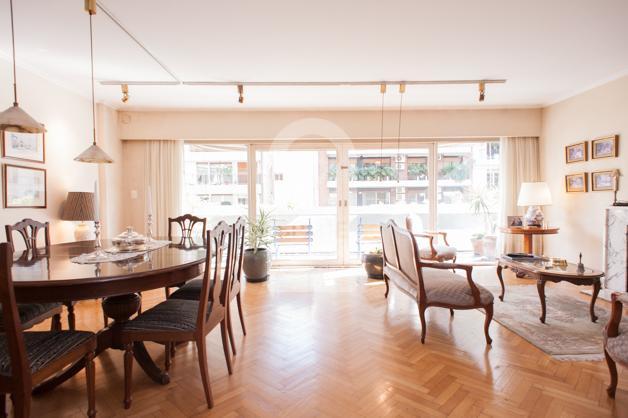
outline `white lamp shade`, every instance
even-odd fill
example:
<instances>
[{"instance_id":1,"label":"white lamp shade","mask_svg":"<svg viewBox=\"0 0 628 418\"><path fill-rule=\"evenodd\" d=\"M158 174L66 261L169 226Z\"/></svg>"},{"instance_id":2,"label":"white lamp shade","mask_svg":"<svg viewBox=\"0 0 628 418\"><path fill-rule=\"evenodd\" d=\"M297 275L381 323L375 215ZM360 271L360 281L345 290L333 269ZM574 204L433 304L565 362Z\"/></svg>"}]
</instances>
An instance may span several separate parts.
<instances>
[{"instance_id":1,"label":"white lamp shade","mask_svg":"<svg viewBox=\"0 0 628 418\"><path fill-rule=\"evenodd\" d=\"M544 182L530 182L528 183L522 183L519 194L517 205L520 206L534 206L551 205L552 203L551 194L548 185Z\"/></svg>"}]
</instances>

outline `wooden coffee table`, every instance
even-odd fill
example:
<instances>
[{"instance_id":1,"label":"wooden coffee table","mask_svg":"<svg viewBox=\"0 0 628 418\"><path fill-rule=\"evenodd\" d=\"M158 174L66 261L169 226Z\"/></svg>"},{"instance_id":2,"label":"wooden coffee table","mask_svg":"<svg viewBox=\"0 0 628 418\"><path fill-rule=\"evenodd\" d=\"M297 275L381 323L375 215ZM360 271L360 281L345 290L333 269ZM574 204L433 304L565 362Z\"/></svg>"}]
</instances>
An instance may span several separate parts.
<instances>
[{"instance_id":1,"label":"wooden coffee table","mask_svg":"<svg viewBox=\"0 0 628 418\"><path fill-rule=\"evenodd\" d=\"M593 291L590 306L590 313L591 321L594 322L598 319L594 312L594 307L601 285L600 279L605 273L588 268L581 274L577 273L577 264L570 263L566 266L562 267L554 266L546 270L546 262L539 260L524 261L520 260L515 261L503 256L499 258L497 268L497 275L499 279L502 291L499 297L502 302L504 299L505 289L502 274L502 269L510 269L517 274L517 277L527 277L537 280L537 287L542 309L540 319L541 323L545 323L546 311L545 282L557 282L565 281L580 286L593 286Z\"/></svg>"}]
</instances>

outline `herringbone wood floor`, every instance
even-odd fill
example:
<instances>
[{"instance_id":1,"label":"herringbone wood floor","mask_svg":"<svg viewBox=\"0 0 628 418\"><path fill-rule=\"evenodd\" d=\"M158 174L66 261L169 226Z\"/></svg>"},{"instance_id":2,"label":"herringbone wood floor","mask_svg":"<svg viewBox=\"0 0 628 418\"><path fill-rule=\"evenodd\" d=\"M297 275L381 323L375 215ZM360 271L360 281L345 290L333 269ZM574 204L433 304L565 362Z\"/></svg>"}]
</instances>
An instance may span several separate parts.
<instances>
[{"instance_id":1,"label":"herringbone wood floor","mask_svg":"<svg viewBox=\"0 0 628 418\"><path fill-rule=\"evenodd\" d=\"M134 368L134 404L128 412L122 408L123 372L121 351L108 351L96 360L97 382L97 406L99 417L176 417L199 416L226 417L299 417L320 416L343 417L401 417L412 416L587 417L628 416L628 379L622 369L616 401L608 400L604 389L609 381L605 362L557 362L494 321L491 331L494 341L491 349L486 348L482 330L483 314L478 311L457 311L453 320L446 309L428 309L428 328L426 344L420 345L417 307L411 300L393 289L389 300L384 299L383 282L365 280L361 270L293 269L273 272L269 283L247 285L243 296L249 334L243 339L239 325L235 327L238 353L235 358L233 376L227 374L218 329L209 336L209 367L216 405L212 411L206 409L194 348L191 344L178 348L171 372L171 384L161 387L148 379L138 367ZM51 393L33 398L33 417L84 417L86 406L84 377L83 372ZM102 324L99 302L92 301L78 304L78 327L97 330ZM493 268L477 268L475 276L480 283L496 284ZM144 294L146 308L163 299L163 290ZM154 345L149 348L159 363L163 362L163 347ZM564 289L575 294L577 289L565 285Z\"/></svg>"}]
</instances>

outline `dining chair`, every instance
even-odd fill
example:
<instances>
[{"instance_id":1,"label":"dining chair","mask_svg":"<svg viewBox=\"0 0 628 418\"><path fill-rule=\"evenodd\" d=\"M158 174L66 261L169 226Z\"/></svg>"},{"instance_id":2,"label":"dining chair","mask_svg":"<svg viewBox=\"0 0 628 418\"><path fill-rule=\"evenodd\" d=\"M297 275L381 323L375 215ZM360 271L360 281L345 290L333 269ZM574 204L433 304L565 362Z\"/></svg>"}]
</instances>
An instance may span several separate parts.
<instances>
[{"instance_id":1,"label":"dining chair","mask_svg":"<svg viewBox=\"0 0 628 418\"><path fill-rule=\"evenodd\" d=\"M39 323L51 318L51 330L60 330L62 327L61 323L62 303L31 303L27 304L18 304L18 312L22 329L28 329ZM42 223L31 219L24 219L12 225L5 225L6 239L14 252L15 247L15 243L13 239L14 232L19 234L23 239L25 246L26 252L33 253L37 252L37 239L40 231L44 231L44 241L46 250L50 245L49 222ZM0 307L0 333L3 330L2 321L3 310ZM70 321L69 315L68 318L72 330L74 320ZM72 306L72 315L74 318L73 308ZM70 306L67 311L70 313Z\"/></svg>"},{"instance_id":2,"label":"dining chair","mask_svg":"<svg viewBox=\"0 0 628 418\"><path fill-rule=\"evenodd\" d=\"M405 220L406 228L413 234L415 238L422 240L428 246L419 246L419 255L424 260L431 260L440 262L449 261L455 263L457 256L457 252L456 248L450 245L447 239L447 232L439 231L423 231L421 219L417 216L413 215L408 215Z\"/></svg>"},{"instance_id":3,"label":"dining chair","mask_svg":"<svg viewBox=\"0 0 628 418\"><path fill-rule=\"evenodd\" d=\"M169 370L169 347L176 343L192 341L196 343L200 371L208 408L214 407L209 378L206 337L216 326L220 325L223 349L228 371L232 375L232 369L227 330L227 313L229 306L229 293L232 275L229 271L234 254L233 229L222 220L217 226L206 234L207 250L200 300L177 299L169 298L152 308L145 311L123 325L120 332L120 340L125 349L124 360L125 379L124 406L128 409L131 405L133 350L133 344L137 342L150 341L166 344L166 369ZM224 272L222 270L222 260L226 249L227 261Z\"/></svg>"},{"instance_id":4,"label":"dining chair","mask_svg":"<svg viewBox=\"0 0 628 418\"><path fill-rule=\"evenodd\" d=\"M231 276L230 301L236 301L239 316L243 334L246 335L246 327L245 325L241 299L243 263L244 245L246 229L246 221L244 217L239 217L231 227L232 228L233 240L235 244L234 257L232 257L230 269ZM203 280L202 278L197 278L189 281L179 289L171 294L170 298L176 299L199 300L201 295ZM231 308L227 313L227 322L232 351L235 356L236 354L235 342L231 318Z\"/></svg>"},{"instance_id":5,"label":"dining chair","mask_svg":"<svg viewBox=\"0 0 628 418\"><path fill-rule=\"evenodd\" d=\"M204 246L206 243L206 218L201 218L188 213L174 218L168 218L168 240L173 242L173 230L175 226L179 226L177 228L180 232L180 240L179 244L183 245L189 242L192 243L193 241L195 226L198 231L197 223L199 225L202 239ZM166 298L170 297L170 289L182 287L183 283L177 285L166 287L165 290Z\"/></svg>"},{"instance_id":6,"label":"dining chair","mask_svg":"<svg viewBox=\"0 0 628 418\"><path fill-rule=\"evenodd\" d=\"M452 317L455 309L465 310L483 308L486 314L484 328L486 342L489 346L493 342L489 334L489 328L493 315L493 294L482 286L475 284L472 278L472 266L452 263L428 262L423 262L419 256L415 237L411 232L398 226L393 220L389 220L381 229L384 265L383 271L386 287L385 298L389 295L389 282L393 283L400 291L414 299L418 305L421 324L421 342L425 343L426 329L425 311L430 307L441 307L448 308ZM450 271L449 270L460 269L466 271L466 278Z\"/></svg>"},{"instance_id":7,"label":"dining chair","mask_svg":"<svg viewBox=\"0 0 628 418\"><path fill-rule=\"evenodd\" d=\"M34 387L48 378L63 370L66 366L79 362L84 362L86 371L88 403L87 417L95 417L95 373L93 360L97 343L95 333L83 331L62 331L24 332L21 325L13 285L11 272L13 246L8 243L0 243L0 301L3 307L3 323L4 331L0 336L0 415L6 417L6 393L11 395L15 417L28 417L30 413L31 394Z\"/></svg>"},{"instance_id":8,"label":"dining chair","mask_svg":"<svg viewBox=\"0 0 628 418\"><path fill-rule=\"evenodd\" d=\"M612 303L609 321L604 329L604 352L610 375L610 383L607 389L607 393L610 398L615 398L615 395L618 382L618 376L616 362L624 366L628 366L628 326L621 323L624 308L624 304L628 304L628 293L615 292L611 294L611 299Z\"/></svg>"}]
</instances>

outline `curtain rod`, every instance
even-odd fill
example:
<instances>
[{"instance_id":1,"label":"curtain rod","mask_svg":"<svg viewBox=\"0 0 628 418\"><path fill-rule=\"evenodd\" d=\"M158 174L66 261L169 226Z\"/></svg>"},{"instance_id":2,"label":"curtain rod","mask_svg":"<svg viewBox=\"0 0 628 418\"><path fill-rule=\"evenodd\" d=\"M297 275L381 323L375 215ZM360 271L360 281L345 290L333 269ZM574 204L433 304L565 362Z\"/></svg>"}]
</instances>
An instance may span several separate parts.
<instances>
[{"instance_id":1,"label":"curtain rod","mask_svg":"<svg viewBox=\"0 0 628 418\"><path fill-rule=\"evenodd\" d=\"M393 85L469 85L482 83L487 84L501 84L506 83L507 79L480 79L472 80L391 80L369 81L180 81L129 81L107 80L99 82L102 85L124 85L156 86L177 85L204 86L265 86L288 87L343 86L374 86L384 84Z\"/></svg>"}]
</instances>

